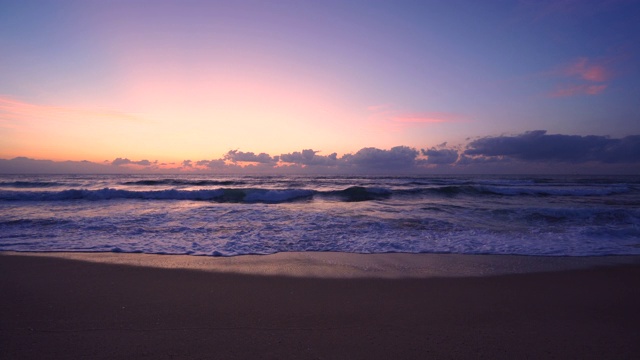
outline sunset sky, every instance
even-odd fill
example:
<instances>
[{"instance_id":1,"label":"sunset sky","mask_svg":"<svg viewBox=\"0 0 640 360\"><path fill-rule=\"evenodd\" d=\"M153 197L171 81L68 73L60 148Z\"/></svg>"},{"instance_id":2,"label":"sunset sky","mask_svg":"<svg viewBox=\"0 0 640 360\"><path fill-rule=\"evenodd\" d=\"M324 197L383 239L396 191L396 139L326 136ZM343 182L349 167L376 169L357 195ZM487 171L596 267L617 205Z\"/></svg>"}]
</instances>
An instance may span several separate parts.
<instances>
[{"instance_id":1,"label":"sunset sky","mask_svg":"<svg viewBox=\"0 0 640 360\"><path fill-rule=\"evenodd\" d=\"M472 163L571 164L640 169L640 1L557 0L487 1L112 1L0 1L0 158L4 167L18 156L24 160L82 161L117 166L207 168L248 163L273 167L284 163L302 166L385 165L405 162L426 168L465 166Z\"/></svg>"}]
</instances>

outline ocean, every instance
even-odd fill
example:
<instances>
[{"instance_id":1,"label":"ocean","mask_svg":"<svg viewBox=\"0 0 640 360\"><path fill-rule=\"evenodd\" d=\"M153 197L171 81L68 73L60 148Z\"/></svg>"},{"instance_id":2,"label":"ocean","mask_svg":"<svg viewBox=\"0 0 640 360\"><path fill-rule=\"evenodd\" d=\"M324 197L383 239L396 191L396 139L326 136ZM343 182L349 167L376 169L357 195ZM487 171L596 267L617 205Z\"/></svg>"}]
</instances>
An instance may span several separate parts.
<instances>
[{"instance_id":1,"label":"ocean","mask_svg":"<svg viewBox=\"0 0 640 360\"><path fill-rule=\"evenodd\" d=\"M110 252L228 256L284 252L327 251L357 253L437 253L572 256L640 255L640 176L235 176L187 175L0 175L0 251L53 251Z\"/></svg>"}]
</instances>

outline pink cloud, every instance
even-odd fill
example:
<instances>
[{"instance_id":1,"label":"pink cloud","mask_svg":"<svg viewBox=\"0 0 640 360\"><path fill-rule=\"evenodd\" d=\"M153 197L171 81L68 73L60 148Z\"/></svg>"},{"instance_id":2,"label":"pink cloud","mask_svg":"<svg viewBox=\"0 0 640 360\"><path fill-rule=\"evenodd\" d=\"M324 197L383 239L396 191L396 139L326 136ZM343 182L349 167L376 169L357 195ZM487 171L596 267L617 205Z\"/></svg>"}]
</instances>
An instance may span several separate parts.
<instances>
[{"instance_id":1,"label":"pink cloud","mask_svg":"<svg viewBox=\"0 0 640 360\"><path fill-rule=\"evenodd\" d=\"M555 98L564 97L590 95L597 95L602 94L609 85L615 74L613 68L613 64L619 61L620 57L610 57L593 59L586 57L580 57L565 65L557 69L551 73L552 76L571 79L569 84L566 83L557 85L554 91L551 92L547 95Z\"/></svg>"},{"instance_id":2,"label":"pink cloud","mask_svg":"<svg viewBox=\"0 0 640 360\"><path fill-rule=\"evenodd\" d=\"M566 67L562 71L562 75L569 77L576 77L586 81L597 82L604 82L610 80L612 77L612 71L605 66L605 61L594 62L585 57L581 57Z\"/></svg>"},{"instance_id":3,"label":"pink cloud","mask_svg":"<svg viewBox=\"0 0 640 360\"><path fill-rule=\"evenodd\" d=\"M549 94L549 96L554 98L574 96L583 95L598 95L602 93L609 86L605 84L599 85L579 84L581 85L575 85L563 86L556 89L556 90Z\"/></svg>"}]
</instances>

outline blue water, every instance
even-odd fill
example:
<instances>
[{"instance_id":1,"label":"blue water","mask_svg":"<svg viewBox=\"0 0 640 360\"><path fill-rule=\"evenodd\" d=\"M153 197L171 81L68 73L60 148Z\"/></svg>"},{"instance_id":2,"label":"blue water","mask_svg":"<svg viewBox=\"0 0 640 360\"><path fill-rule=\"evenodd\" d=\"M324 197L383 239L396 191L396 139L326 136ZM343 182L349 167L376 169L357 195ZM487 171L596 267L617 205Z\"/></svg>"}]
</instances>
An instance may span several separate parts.
<instances>
[{"instance_id":1,"label":"blue water","mask_svg":"<svg viewBox=\"0 0 640 360\"><path fill-rule=\"evenodd\" d=\"M640 255L640 177L628 176L470 176L364 177L150 175L58 175L36 176L0 176L0 250L45 251L130 252L226 256L297 251L331 251L365 253L403 252L414 253L512 254L568 256Z\"/></svg>"}]
</instances>

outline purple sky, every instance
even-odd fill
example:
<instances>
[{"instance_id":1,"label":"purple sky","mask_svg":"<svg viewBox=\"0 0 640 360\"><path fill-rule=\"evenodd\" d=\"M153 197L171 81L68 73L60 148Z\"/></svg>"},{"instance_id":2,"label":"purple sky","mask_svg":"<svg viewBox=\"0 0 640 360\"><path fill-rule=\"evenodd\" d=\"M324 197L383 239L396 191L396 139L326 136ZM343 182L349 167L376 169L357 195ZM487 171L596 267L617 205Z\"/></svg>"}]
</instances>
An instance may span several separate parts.
<instances>
[{"instance_id":1,"label":"purple sky","mask_svg":"<svg viewBox=\"0 0 640 360\"><path fill-rule=\"evenodd\" d=\"M50 172L191 171L214 172L263 171L456 173L461 172L640 172L640 1L426 1L0 1L0 172Z\"/></svg>"}]
</instances>

